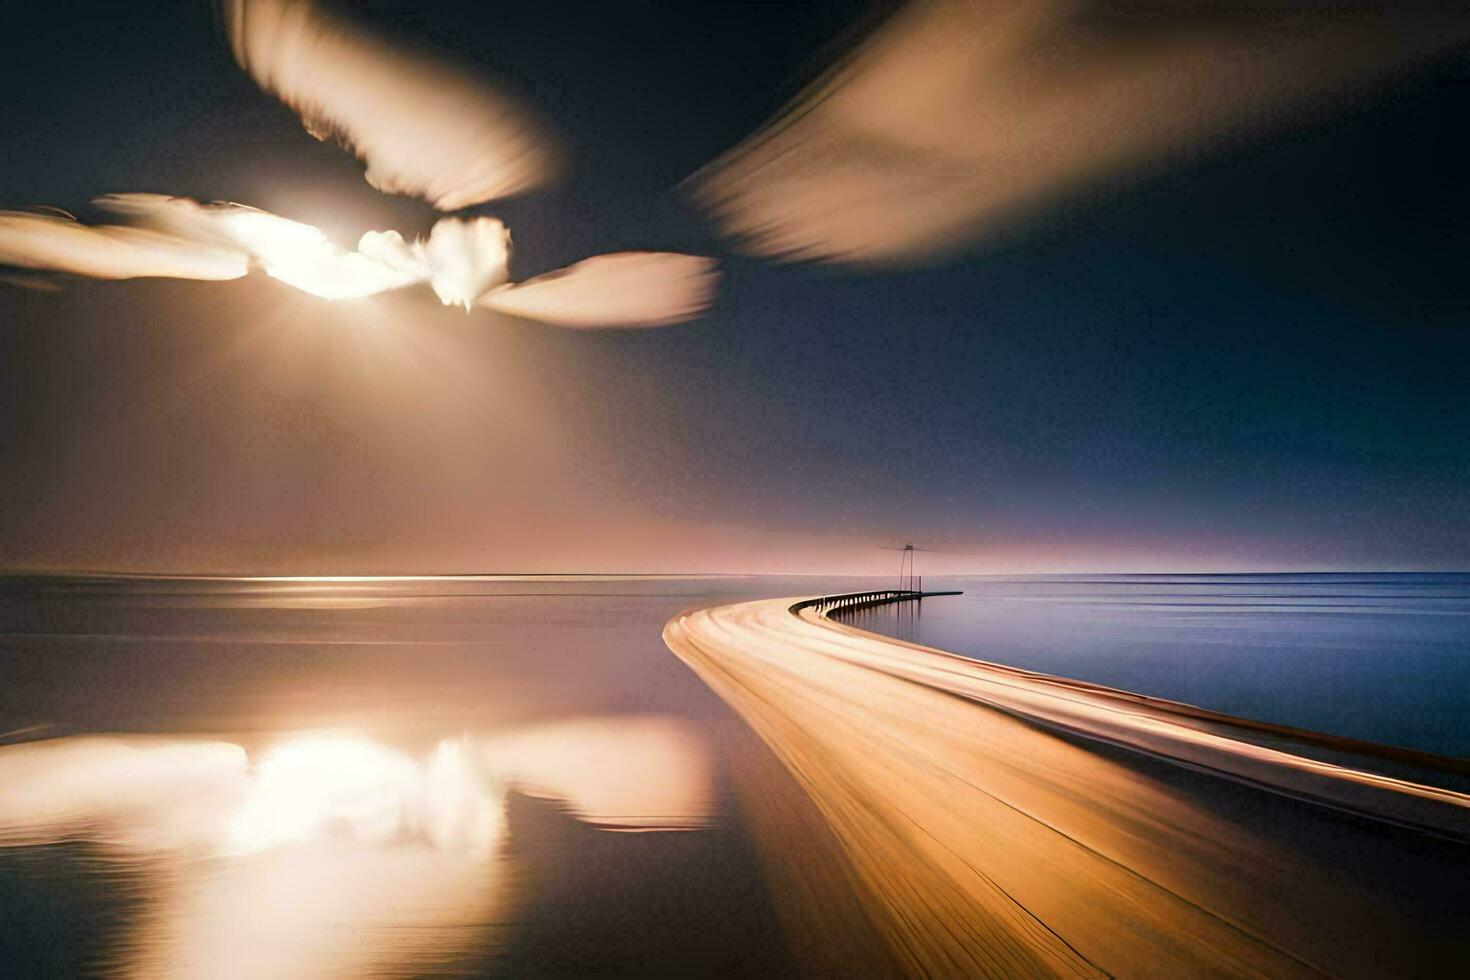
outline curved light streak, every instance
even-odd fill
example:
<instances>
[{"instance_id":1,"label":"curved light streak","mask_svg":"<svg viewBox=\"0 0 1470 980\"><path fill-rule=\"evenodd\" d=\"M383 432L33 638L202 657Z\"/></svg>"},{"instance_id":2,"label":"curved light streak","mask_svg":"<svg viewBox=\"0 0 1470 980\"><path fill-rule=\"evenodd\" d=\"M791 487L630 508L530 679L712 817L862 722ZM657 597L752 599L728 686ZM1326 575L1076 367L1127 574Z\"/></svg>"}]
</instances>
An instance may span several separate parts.
<instances>
[{"instance_id":1,"label":"curved light streak","mask_svg":"<svg viewBox=\"0 0 1470 980\"><path fill-rule=\"evenodd\" d=\"M1326 803L1318 833L1342 833L1330 815L1340 808L1462 840L1470 836L1470 796L1296 755L1279 736L1161 701L980 662L855 630L777 598L681 614L665 627L665 643L756 729L820 809L852 864L873 920L907 971L929 975L1316 975L1371 956L1375 937L1415 933L1416 923L1389 898L1210 806L1209 800L1059 733L1109 743L1271 790L1256 805L1288 807L1303 836L1312 836L1311 819L1275 793ZM1332 921L1303 922L1297 908L1332 908Z\"/></svg>"}]
</instances>

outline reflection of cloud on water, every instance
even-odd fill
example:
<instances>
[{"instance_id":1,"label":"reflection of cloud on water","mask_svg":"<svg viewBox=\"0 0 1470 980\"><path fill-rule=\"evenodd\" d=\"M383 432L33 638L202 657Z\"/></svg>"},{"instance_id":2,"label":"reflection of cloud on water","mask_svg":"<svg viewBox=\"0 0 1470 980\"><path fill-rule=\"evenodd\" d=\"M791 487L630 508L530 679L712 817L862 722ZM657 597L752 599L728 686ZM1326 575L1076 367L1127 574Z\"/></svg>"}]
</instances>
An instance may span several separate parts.
<instances>
[{"instance_id":1,"label":"reflection of cloud on water","mask_svg":"<svg viewBox=\"0 0 1470 980\"><path fill-rule=\"evenodd\" d=\"M501 833L500 793L492 792L481 775L471 769L463 742L442 740L422 766L405 754L354 735L314 735L296 738L267 751L257 763L244 802L231 814L226 840L230 851L247 853L311 838L328 829L366 843L384 845L416 841L442 851L461 851L480 856L488 854Z\"/></svg>"},{"instance_id":2,"label":"reflection of cloud on water","mask_svg":"<svg viewBox=\"0 0 1470 980\"><path fill-rule=\"evenodd\" d=\"M209 846L221 839L225 814L241 797L249 769L246 751L233 743L142 738L72 737L0 748L0 846L26 846L82 837L129 851Z\"/></svg>"},{"instance_id":3,"label":"reflection of cloud on water","mask_svg":"<svg viewBox=\"0 0 1470 980\"><path fill-rule=\"evenodd\" d=\"M135 976L219 977L358 976L368 973L417 974L425 962L451 960L473 954L485 941L485 925L506 900L501 862L491 854L468 857L465 853L413 845L383 846L327 834L311 840L279 845L246 857L223 859L174 877L155 904L159 911L144 918L129 946L137 951L126 971Z\"/></svg>"},{"instance_id":4,"label":"reflection of cloud on water","mask_svg":"<svg viewBox=\"0 0 1470 980\"><path fill-rule=\"evenodd\" d=\"M0 846L22 846L78 837L135 850L193 845L213 854L241 855L328 835L374 845L421 843L438 850L487 854L500 834L504 793L509 789L564 802L571 813L592 824L615 829L692 829L706 824L710 806L710 760L691 727L673 718L655 717L586 718L535 726L507 734L441 740L423 761L357 734L297 734L265 749L254 760L236 743L142 737L74 737L0 748Z\"/></svg>"},{"instance_id":5,"label":"reflection of cloud on water","mask_svg":"<svg viewBox=\"0 0 1470 980\"><path fill-rule=\"evenodd\" d=\"M304 734L286 738L255 755L229 742L155 738L76 737L0 748L0 848L76 840L90 841L121 861L150 856L157 865L153 897L137 931L128 972L144 975L352 975L469 955L483 943L496 906L506 901L501 851L507 792L516 789L564 801L571 815L614 829L693 829L708 821L710 768L706 753L687 726L671 718L594 718L537 727L520 734L442 739L423 759L355 734Z\"/></svg>"},{"instance_id":6,"label":"reflection of cloud on water","mask_svg":"<svg viewBox=\"0 0 1470 980\"><path fill-rule=\"evenodd\" d=\"M574 817L608 830L661 830L694 828L706 823L710 809L711 762L699 742L689 736L683 724L665 716L633 719L586 718L522 729L484 742L482 753L484 765L527 795L566 801Z\"/></svg>"}]
</instances>

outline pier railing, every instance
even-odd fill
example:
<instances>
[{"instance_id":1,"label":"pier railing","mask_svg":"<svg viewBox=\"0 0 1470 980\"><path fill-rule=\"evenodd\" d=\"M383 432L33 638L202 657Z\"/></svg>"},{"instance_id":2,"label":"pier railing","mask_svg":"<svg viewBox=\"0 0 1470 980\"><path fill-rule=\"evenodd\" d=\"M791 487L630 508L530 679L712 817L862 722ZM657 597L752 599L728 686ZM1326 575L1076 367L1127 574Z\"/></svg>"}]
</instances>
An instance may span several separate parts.
<instances>
[{"instance_id":1,"label":"pier railing","mask_svg":"<svg viewBox=\"0 0 1470 980\"><path fill-rule=\"evenodd\" d=\"M814 609L824 616L830 612L852 610L898 602L919 600L931 596L960 595L958 591L945 591L925 592L918 589L885 589L869 591L819 596L797 602L789 608L794 615L804 609Z\"/></svg>"}]
</instances>

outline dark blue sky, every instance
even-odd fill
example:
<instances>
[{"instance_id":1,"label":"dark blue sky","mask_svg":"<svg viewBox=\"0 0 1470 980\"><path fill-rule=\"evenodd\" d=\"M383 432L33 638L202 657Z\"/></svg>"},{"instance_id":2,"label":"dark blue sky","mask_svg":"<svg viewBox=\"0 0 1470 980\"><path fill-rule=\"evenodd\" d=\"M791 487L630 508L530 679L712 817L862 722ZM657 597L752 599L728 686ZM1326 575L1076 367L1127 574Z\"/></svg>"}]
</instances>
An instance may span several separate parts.
<instances>
[{"instance_id":1,"label":"dark blue sky","mask_svg":"<svg viewBox=\"0 0 1470 980\"><path fill-rule=\"evenodd\" d=\"M610 568L736 570L887 567L877 545L913 536L938 548L934 568L1470 568L1470 191L1470 58L1462 51L1402 72L1388 83L1242 138L1078 191L935 265L900 272L776 265L731 255L680 194L679 182L774 114L876 10L844 4L376 4L375 22L495 70L557 127L573 153L570 177L551 191L477 210L504 216L515 233L518 278L623 247L719 254L727 272L718 306L706 320L666 330L577 334L387 299L393 335L376 355L339 313L283 299L272 283L69 282L59 294L0 285L0 563L6 566L329 572ZM234 67L202 3L142 17L121 5L34 5L4 40L0 205L52 204L84 214L92 195L129 189L240 201L319 224L348 244L369 227L425 232L435 216L426 205L373 192L350 157L316 141ZM417 380L384 379L388 366L420 355Z\"/></svg>"}]
</instances>

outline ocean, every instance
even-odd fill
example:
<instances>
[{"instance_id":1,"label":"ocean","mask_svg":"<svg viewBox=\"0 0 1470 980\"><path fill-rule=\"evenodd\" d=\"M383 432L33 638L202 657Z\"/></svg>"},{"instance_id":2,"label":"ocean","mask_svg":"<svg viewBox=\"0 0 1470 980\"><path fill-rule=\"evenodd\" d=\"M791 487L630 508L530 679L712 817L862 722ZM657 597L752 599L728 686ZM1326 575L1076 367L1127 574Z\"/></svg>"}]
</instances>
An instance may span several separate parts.
<instances>
[{"instance_id":1,"label":"ocean","mask_svg":"<svg viewBox=\"0 0 1470 980\"><path fill-rule=\"evenodd\" d=\"M662 625L681 611L761 597L829 593L887 585L886 579L584 576L313 579L14 576L0 581L0 953L9 975L410 976L893 974L899 966L874 925L876 904L851 878L851 853L781 759L662 643ZM966 593L863 614L860 625L976 657L1178 699L1235 714L1448 754L1470 752L1463 720L1470 705L1470 576L1360 575L1348 576L1118 576L928 580ZM1398 834L1381 843L1384 869L1453 866L1463 849L1427 851ZM1255 791L1190 789L1243 828L1257 811ZM1365 853L1360 830L1347 829L1342 855ZM1420 864L1403 865L1404 847L1419 848Z\"/></svg>"},{"instance_id":2,"label":"ocean","mask_svg":"<svg viewBox=\"0 0 1470 980\"><path fill-rule=\"evenodd\" d=\"M1085 575L946 578L926 576L925 589L963 589L964 595L846 614L842 618L867 629L983 660L1184 702L1227 714L1449 756L1470 755L1470 574L1379 573L1287 574Z\"/></svg>"},{"instance_id":3,"label":"ocean","mask_svg":"<svg viewBox=\"0 0 1470 980\"><path fill-rule=\"evenodd\" d=\"M0 581L0 958L8 975L563 975L574 972L786 974L794 969L740 802L757 771L762 803L800 792L730 711L664 647L659 634L667 618L688 608L814 587L804 580L577 576L388 578L350 580L17 576Z\"/></svg>"}]
</instances>

